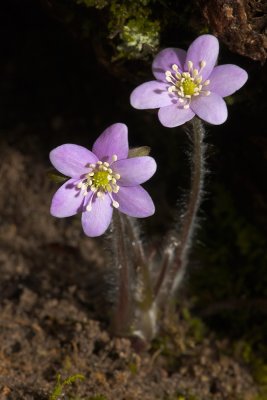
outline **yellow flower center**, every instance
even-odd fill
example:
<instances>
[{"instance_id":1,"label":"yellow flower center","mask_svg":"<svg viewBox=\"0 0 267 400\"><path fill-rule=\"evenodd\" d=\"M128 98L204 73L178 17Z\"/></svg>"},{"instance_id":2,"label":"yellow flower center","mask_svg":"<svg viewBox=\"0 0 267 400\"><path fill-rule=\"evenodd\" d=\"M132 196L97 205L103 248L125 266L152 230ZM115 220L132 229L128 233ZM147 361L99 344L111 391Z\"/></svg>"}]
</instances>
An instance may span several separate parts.
<instances>
[{"instance_id":1,"label":"yellow flower center","mask_svg":"<svg viewBox=\"0 0 267 400\"><path fill-rule=\"evenodd\" d=\"M91 178L93 186L99 189L107 190L107 185L109 185L109 172L107 171L100 170L95 172L93 177L92 178L90 176L89 180Z\"/></svg>"},{"instance_id":2,"label":"yellow flower center","mask_svg":"<svg viewBox=\"0 0 267 400\"><path fill-rule=\"evenodd\" d=\"M166 81L170 83L170 85L168 88L169 93L174 94L178 97L180 103L182 103L184 109L188 109L190 105L192 98L201 94L206 96L210 95L210 91L202 89L210 84L209 79L202 83L202 78L201 73L206 64L204 60L200 62L200 69L195 69L192 61L187 62L188 72L179 72L179 68L176 64L172 65L172 71L166 71L165 73Z\"/></svg>"},{"instance_id":3,"label":"yellow flower center","mask_svg":"<svg viewBox=\"0 0 267 400\"><path fill-rule=\"evenodd\" d=\"M182 86L185 97L187 95L193 96L195 92L196 87L197 89L197 84L191 79L193 78L187 78L179 85Z\"/></svg>"},{"instance_id":4,"label":"yellow flower center","mask_svg":"<svg viewBox=\"0 0 267 400\"><path fill-rule=\"evenodd\" d=\"M104 198L104 194L108 194L111 200L113 207L118 208L120 204L112 198L112 193L118 193L119 189L116 181L120 179L120 175L116 173L112 170L111 166L113 162L117 160L117 156L113 154L112 159L112 163L105 162L99 161L95 164L91 163L87 167L91 170L85 176L84 178L80 180L76 186L79 189L83 191L83 195L86 196L88 195L90 191L94 193L90 198L86 208L87 211L91 211L92 207L92 203L95 194L99 198Z\"/></svg>"}]
</instances>

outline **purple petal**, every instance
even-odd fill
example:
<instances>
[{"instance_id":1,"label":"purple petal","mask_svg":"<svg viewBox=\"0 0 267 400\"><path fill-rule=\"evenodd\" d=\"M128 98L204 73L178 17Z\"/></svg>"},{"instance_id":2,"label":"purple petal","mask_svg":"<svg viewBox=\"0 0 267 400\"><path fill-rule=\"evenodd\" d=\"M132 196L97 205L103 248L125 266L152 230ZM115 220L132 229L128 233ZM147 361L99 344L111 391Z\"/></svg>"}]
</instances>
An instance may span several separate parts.
<instances>
[{"instance_id":1,"label":"purple petal","mask_svg":"<svg viewBox=\"0 0 267 400\"><path fill-rule=\"evenodd\" d=\"M223 97L229 96L242 87L248 79L248 75L246 71L236 65L227 64L215 67L209 78L210 82L207 89L218 94Z\"/></svg>"},{"instance_id":2,"label":"purple petal","mask_svg":"<svg viewBox=\"0 0 267 400\"><path fill-rule=\"evenodd\" d=\"M93 152L97 155L100 160L110 162L112 155L117 155L118 159L123 159L127 158L129 149L128 140L128 129L126 125L122 123L115 123L107 128L98 138L95 142L93 146Z\"/></svg>"},{"instance_id":3,"label":"purple petal","mask_svg":"<svg viewBox=\"0 0 267 400\"><path fill-rule=\"evenodd\" d=\"M212 35L202 35L197 38L190 46L188 50L184 67L185 70L188 70L187 62L189 61L193 62L193 67L199 70L201 61L205 61L206 65L200 74L203 79L203 81L207 79L212 71L214 67L218 57L219 49L219 43L216 37Z\"/></svg>"},{"instance_id":4,"label":"purple petal","mask_svg":"<svg viewBox=\"0 0 267 400\"><path fill-rule=\"evenodd\" d=\"M57 191L53 197L52 200L50 211L51 214L56 217L61 218L72 216L76 214L80 211L82 211L83 201L84 201L84 197L81 190L76 187L77 179L70 179L61 186Z\"/></svg>"},{"instance_id":5,"label":"purple petal","mask_svg":"<svg viewBox=\"0 0 267 400\"><path fill-rule=\"evenodd\" d=\"M51 162L56 169L63 174L70 177L79 177L84 174L88 172L88 166L86 169L86 165L90 163L95 163L98 159L92 152L85 148L81 146L73 144L65 144L60 146L59 146L51 151L49 156Z\"/></svg>"},{"instance_id":6,"label":"purple petal","mask_svg":"<svg viewBox=\"0 0 267 400\"><path fill-rule=\"evenodd\" d=\"M146 181L152 177L156 170L156 164L155 160L151 157L147 156L141 157L135 157L128 159L124 160L120 160L112 164L112 168L116 173L120 174L121 178L116 182L120 186L135 186L140 184Z\"/></svg>"},{"instance_id":7,"label":"purple petal","mask_svg":"<svg viewBox=\"0 0 267 400\"><path fill-rule=\"evenodd\" d=\"M154 204L150 196L145 189L140 186L136 186L132 187L121 187L118 193L113 195L114 199L120 204L118 210L130 216L135 217L146 217L150 216L154 214L155 210Z\"/></svg>"},{"instance_id":8,"label":"purple petal","mask_svg":"<svg viewBox=\"0 0 267 400\"><path fill-rule=\"evenodd\" d=\"M149 81L137 87L132 93L130 97L130 102L133 107L137 109L150 109L157 108L165 106L172 104L172 100L173 96L167 90L170 85L162 82L154 81Z\"/></svg>"},{"instance_id":9,"label":"purple petal","mask_svg":"<svg viewBox=\"0 0 267 400\"><path fill-rule=\"evenodd\" d=\"M172 70L172 65L175 64L179 67L179 69L183 71L184 64L186 57L186 51L183 50L178 48L167 48L158 53L153 62L152 67L152 71L156 79L160 80L158 81L166 82L165 76L165 72L168 70Z\"/></svg>"},{"instance_id":10,"label":"purple petal","mask_svg":"<svg viewBox=\"0 0 267 400\"><path fill-rule=\"evenodd\" d=\"M193 99L191 103L191 109L202 119L212 124L217 125L222 124L227 118L228 113L226 105L224 100L220 96L215 93L211 92L209 96L205 96L201 95Z\"/></svg>"},{"instance_id":11,"label":"purple petal","mask_svg":"<svg viewBox=\"0 0 267 400\"><path fill-rule=\"evenodd\" d=\"M182 106L174 104L173 105L165 107L160 108L158 115L160 121L163 126L171 128L178 126L179 126L192 119L195 115L193 111L189 108L190 109L184 109Z\"/></svg>"},{"instance_id":12,"label":"purple petal","mask_svg":"<svg viewBox=\"0 0 267 400\"><path fill-rule=\"evenodd\" d=\"M90 212L86 211L82 213L82 223L83 229L85 234L90 237L94 237L102 235L107 229L110 224L112 216L113 210L111 204L111 200L107 194L101 198L95 197L92 203L92 209Z\"/></svg>"}]
</instances>

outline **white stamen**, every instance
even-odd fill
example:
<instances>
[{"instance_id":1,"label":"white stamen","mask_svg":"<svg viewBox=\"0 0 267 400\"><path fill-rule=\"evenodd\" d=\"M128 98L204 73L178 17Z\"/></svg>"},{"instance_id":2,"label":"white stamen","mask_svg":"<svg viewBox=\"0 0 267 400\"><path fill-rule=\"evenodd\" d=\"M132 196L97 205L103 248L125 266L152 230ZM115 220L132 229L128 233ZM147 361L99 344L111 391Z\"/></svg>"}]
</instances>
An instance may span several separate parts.
<instances>
[{"instance_id":1,"label":"white stamen","mask_svg":"<svg viewBox=\"0 0 267 400\"><path fill-rule=\"evenodd\" d=\"M200 63L201 70L202 69L206 66L206 61L204 60L203 59Z\"/></svg>"},{"instance_id":2,"label":"white stamen","mask_svg":"<svg viewBox=\"0 0 267 400\"><path fill-rule=\"evenodd\" d=\"M178 67L175 63L174 65L173 63L172 68L174 71L178 71Z\"/></svg>"},{"instance_id":3,"label":"white stamen","mask_svg":"<svg viewBox=\"0 0 267 400\"><path fill-rule=\"evenodd\" d=\"M119 208L119 203L117 201L113 200L112 204L114 208Z\"/></svg>"},{"instance_id":4,"label":"white stamen","mask_svg":"<svg viewBox=\"0 0 267 400\"><path fill-rule=\"evenodd\" d=\"M98 166L99 165L102 165L103 164L102 161L97 161Z\"/></svg>"},{"instance_id":5,"label":"white stamen","mask_svg":"<svg viewBox=\"0 0 267 400\"><path fill-rule=\"evenodd\" d=\"M115 173L117 174L114 175L116 180L119 180L121 178L120 174Z\"/></svg>"},{"instance_id":6,"label":"white stamen","mask_svg":"<svg viewBox=\"0 0 267 400\"><path fill-rule=\"evenodd\" d=\"M206 80L203 84L203 86L206 86L210 84L210 80Z\"/></svg>"},{"instance_id":7,"label":"white stamen","mask_svg":"<svg viewBox=\"0 0 267 400\"><path fill-rule=\"evenodd\" d=\"M112 156L112 160L113 162L117 161L118 158L116 154L115 154L113 155Z\"/></svg>"},{"instance_id":8,"label":"white stamen","mask_svg":"<svg viewBox=\"0 0 267 400\"><path fill-rule=\"evenodd\" d=\"M187 104L182 107L185 109L189 109L189 104Z\"/></svg>"},{"instance_id":9,"label":"white stamen","mask_svg":"<svg viewBox=\"0 0 267 400\"><path fill-rule=\"evenodd\" d=\"M104 162L104 166L107 167L109 167L109 163L108 162Z\"/></svg>"},{"instance_id":10,"label":"white stamen","mask_svg":"<svg viewBox=\"0 0 267 400\"><path fill-rule=\"evenodd\" d=\"M91 203L89 203L86 207L86 211L90 212L92 209Z\"/></svg>"},{"instance_id":11,"label":"white stamen","mask_svg":"<svg viewBox=\"0 0 267 400\"><path fill-rule=\"evenodd\" d=\"M193 66L193 62L192 61L188 61L187 65L188 63L188 67L189 71L191 70Z\"/></svg>"}]
</instances>

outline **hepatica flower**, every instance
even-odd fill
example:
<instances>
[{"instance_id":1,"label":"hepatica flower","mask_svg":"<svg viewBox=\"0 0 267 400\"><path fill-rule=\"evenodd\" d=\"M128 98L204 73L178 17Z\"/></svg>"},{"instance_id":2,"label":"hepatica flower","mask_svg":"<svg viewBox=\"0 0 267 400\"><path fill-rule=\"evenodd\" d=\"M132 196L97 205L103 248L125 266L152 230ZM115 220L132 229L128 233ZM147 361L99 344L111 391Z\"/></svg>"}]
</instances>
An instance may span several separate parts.
<instances>
[{"instance_id":1,"label":"hepatica flower","mask_svg":"<svg viewBox=\"0 0 267 400\"><path fill-rule=\"evenodd\" d=\"M219 44L217 38L211 35L202 35L195 40L190 46L187 52L178 48L168 48L161 51L155 58L153 62L152 70L156 80L145 83L139 86L132 92L130 101L132 106L138 109L148 109L159 108L158 116L161 123L167 127L173 127L178 126L190 120L196 115L200 118L212 124L218 125L223 123L227 118L227 108L223 98L232 94L244 85L248 77L246 71L235 65L229 64L219 66L215 66L217 60L219 49Z\"/></svg>"},{"instance_id":2,"label":"hepatica flower","mask_svg":"<svg viewBox=\"0 0 267 400\"><path fill-rule=\"evenodd\" d=\"M107 128L94 143L92 151L76 144L64 144L51 151L50 159L54 167L63 174L71 178L58 189L52 200L51 209L51 215L61 218L72 216L81 211L82 216L82 224L85 234L91 237L98 236L104 233L110 224L114 208L132 217L147 217L153 214L155 210L151 196L139 185L147 180L155 173L156 167L155 160L148 156L128 158L129 147L127 125L117 123Z\"/></svg>"}]
</instances>

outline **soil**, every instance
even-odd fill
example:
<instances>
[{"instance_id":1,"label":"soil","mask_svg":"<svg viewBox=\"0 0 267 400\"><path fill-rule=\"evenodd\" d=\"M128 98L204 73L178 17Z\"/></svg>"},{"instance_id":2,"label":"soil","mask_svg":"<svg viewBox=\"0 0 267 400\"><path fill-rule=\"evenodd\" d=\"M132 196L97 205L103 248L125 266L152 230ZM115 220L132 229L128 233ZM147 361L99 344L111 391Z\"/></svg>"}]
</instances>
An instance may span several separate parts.
<instances>
[{"instance_id":1,"label":"soil","mask_svg":"<svg viewBox=\"0 0 267 400\"><path fill-rule=\"evenodd\" d=\"M86 380L67 390L78 398L87 399L94 395L105 395L107 399L145 399L176 399L181 395L195 395L197 399L238 399L247 400L255 398L257 390L249 371L228 353L229 341L218 341L209 333L199 342L188 334L188 322L182 319L167 329L169 352L164 351L162 345L140 354L134 351L129 340L111 336L107 330L107 306L101 298L106 291L103 272L106 267L102 247L102 241L85 237L81 229L79 217L60 220L50 217L49 206L56 185L47 178L48 163L46 155L42 153L43 142L20 127L19 132L14 131L1 141L0 198L1 217L0 222L0 266L1 270L0 291L0 387L1 399L47 399L53 390L58 372L64 377L79 373L84 375Z\"/></svg>"},{"instance_id":2,"label":"soil","mask_svg":"<svg viewBox=\"0 0 267 400\"><path fill-rule=\"evenodd\" d=\"M108 291L105 281L106 260L103 250L104 240L86 238L82 231L79 217L56 219L49 214L50 201L57 185L48 178L47 172L49 168L48 153L54 146L68 141L84 144L91 127L100 134L101 128L120 120L115 105L121 103L122 111L127 99L121 83L113 84L112 78L90 62L90 56L79 56L82 51L76 49L76 43L60 26L45 16L33 2L22 19L20 13L22 8L3 7L1 19L1 42L3 46L1 69L0 204L0 400L47 400L56 386L56 376L60 373L63 379L74 374L82 374L86 379L65 387L60 399L101 400L255 400L258 391L248 367L233 355L230 340L218 338L207 329L202 339L196 339L189 328L189 322L181 315L167 325L151 348L141 353L135 352L129 339L112 336L108 329L108 311L111 304L104 302ZM99 92L99 81L105 88L105 99L91 96ZM103 120L96 110L103 109ZM117 92L121 92L121 100L116 100ZM92 143L97 133L89 137ZM91 82L86 80L91 73ZM99 80L93 80L96 73Z\"/></svg>"}]
</instances>

